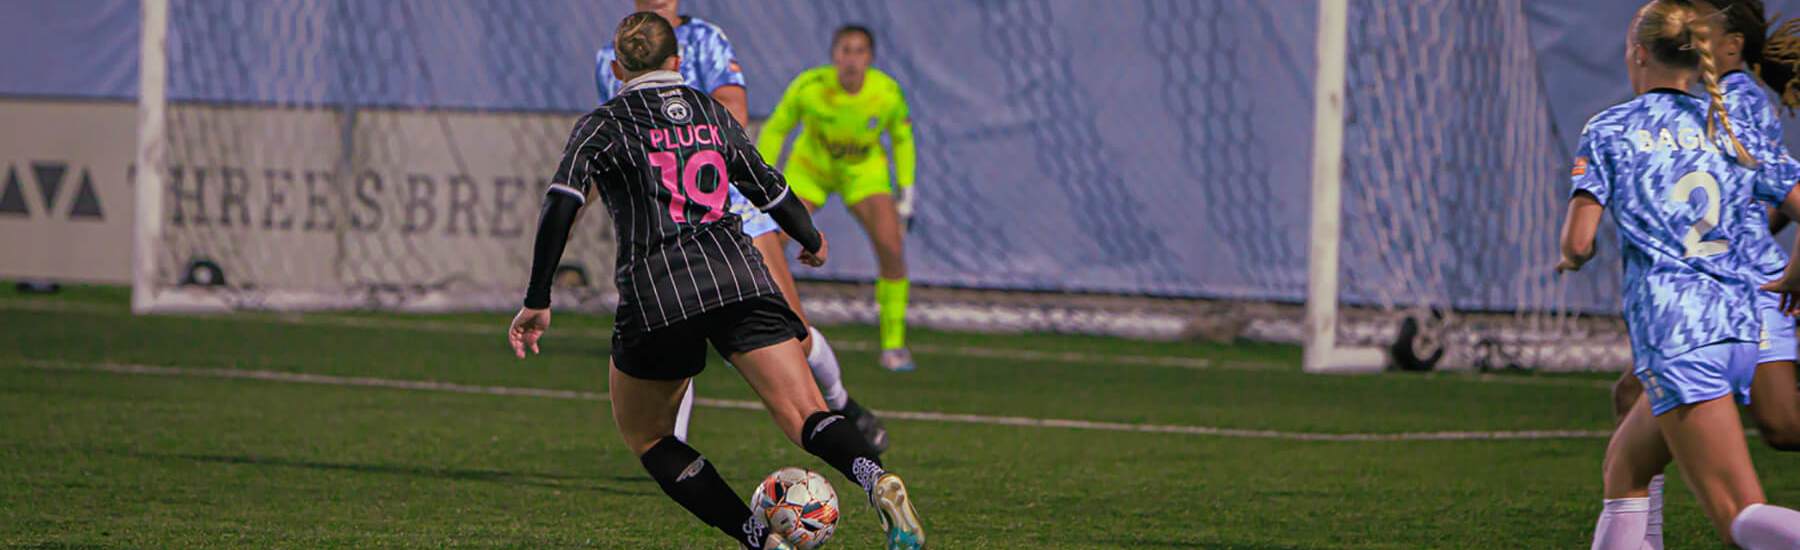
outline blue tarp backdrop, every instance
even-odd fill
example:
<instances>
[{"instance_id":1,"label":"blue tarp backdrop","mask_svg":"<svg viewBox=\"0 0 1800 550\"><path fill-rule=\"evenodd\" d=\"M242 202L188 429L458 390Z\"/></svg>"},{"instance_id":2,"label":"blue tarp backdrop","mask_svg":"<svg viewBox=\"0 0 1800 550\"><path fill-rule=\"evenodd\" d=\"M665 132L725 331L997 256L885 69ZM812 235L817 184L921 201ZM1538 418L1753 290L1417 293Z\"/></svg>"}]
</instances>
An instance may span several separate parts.
<instances>
[{"instance_id":1,"label":"blue tarp backdrop","mask_svg":"<svg viewBox=\"0 0 1800 550\"><path fill-rule=\"evenodd\" d=\"M919 150L920 218L908 246L915 281L960 286L1295 300L1304 298L1317 6L1312 0L1151 0L1128 2L1077 0L955 1L688 0L682 7L727 29L749 80L752 114L769 113L789 77L826 61L830 30L846 22L866 23L879 35L877 65L901 81L911 104ZM169 51L172 100L584 112L594 105L592 54L631 5L626 0L172 0ZM137 89L139 0L0 0L0 96L130 99ZM1636 3L1541 0L1524 2L1543 100L1540 140L1554 143L1553 169L1562 169L1587 116L1630 95L1622 68L1623 34ZM821 223L837 244L833 263L815 276L870 279L875 265L852 220L829 206ZM1612 271L1584 274L1568 304L1584 309L1616 310L1615 260ZM1412 174L1447 196L1511 184L1485 174ZM1520 303L1506 284L1449 297L1465 307L1509 309ZM1450 251L1441 258L1445 270L1482 270L1516 249ZM1346 211L1346 256L1385 246L1350 228L1392 222ZM1346 278L1345 298L1366 301L1396 284L1365 275ZM1412 0L1354 0L1352 13L1408 9ZM1498 1L1448 2L1477 26ZM1476 201L1462 215L1504 217L1507 205ZM1800 14L1800 0L1770 1L1770 11ZM1353 54L1351 79L1370 73ZM1553 232L1524 242L1555 246ZM1346 185L1387 185L1350 175ZM1462 235L1457 242L1515 242ZM1492 277L1510 277L1518 266L1508 264ZM1488 280L1475 272L1452 280ZM1477 84L1482 75L1451 75Z\"/></svg>"}]
</instances>

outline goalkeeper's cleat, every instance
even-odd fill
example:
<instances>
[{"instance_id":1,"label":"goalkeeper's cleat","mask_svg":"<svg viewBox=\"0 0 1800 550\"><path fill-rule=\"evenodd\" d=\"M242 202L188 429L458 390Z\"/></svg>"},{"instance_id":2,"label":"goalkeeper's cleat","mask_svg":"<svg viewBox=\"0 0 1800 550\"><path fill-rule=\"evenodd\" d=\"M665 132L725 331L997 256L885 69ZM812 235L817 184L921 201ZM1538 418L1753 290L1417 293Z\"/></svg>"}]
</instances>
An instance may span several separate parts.
<instances>
[{"instance_id":1,"label":"goalkeeper's cleat","mask_svg":"<svg viewBox=\"0 0 1800 550\"><path fill-rule=\"evenodd\" d=\"M902 480L897 474L886 473L877 480L871 493L871 499L880 516L887 540L886 549L891 550L921 550L926 548L926 538L924 530Z\"/></svg>"},{"instance_id":2,"label":"goalkeeper's cleat","mask_svg":"<svg viewBox=\"0 0 1800 550\"><path fill-rule=\"evenodd\" d=\"M909 351L905 348L884 349L879 357L880 366L887 370L897 372L909 372L915 370L916 366Z\"/></svg>"},{"instance_id":3,"label":"goalkeeper's cleat","mask_svg":"<svg viewBox=\"0 0 1800 550\"><path fill-rule=\"evenodd\" d=\"M845 407L838 411L833 411L850 419L878 454L886 452L888 446L888 439L886 430L881 420L870 411L864 408L852 399L847 399Z\"/></svg>"}]
</instances>

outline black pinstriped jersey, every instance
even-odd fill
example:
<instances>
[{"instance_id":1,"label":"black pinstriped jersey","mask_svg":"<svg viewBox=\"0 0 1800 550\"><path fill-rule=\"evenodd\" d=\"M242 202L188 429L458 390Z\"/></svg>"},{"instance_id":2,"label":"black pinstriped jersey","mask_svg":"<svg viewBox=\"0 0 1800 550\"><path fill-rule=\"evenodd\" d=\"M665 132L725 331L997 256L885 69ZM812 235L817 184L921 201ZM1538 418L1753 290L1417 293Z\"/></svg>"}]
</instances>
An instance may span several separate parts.
<instances>
[{"instance_id":1,"label":"black pinstriped jersey","mask_svg":"<svg viewBox=\"0 0 1800 550\"><path fill-rule=\"evenodd\" d=\"M742 233L740 217L729 212L729 184L763 211L785 198L788 191L784 177L764 161L730 113L706 94L685 86L679 73L659 71L632 80L614 98L578 120L548 192L568 194L584 202L597 195L609 210L619 241L615 275L620 301L615 330L628 334L655 330L744 299L779 294L751 240Z\"/></svg>"}]
</instances>

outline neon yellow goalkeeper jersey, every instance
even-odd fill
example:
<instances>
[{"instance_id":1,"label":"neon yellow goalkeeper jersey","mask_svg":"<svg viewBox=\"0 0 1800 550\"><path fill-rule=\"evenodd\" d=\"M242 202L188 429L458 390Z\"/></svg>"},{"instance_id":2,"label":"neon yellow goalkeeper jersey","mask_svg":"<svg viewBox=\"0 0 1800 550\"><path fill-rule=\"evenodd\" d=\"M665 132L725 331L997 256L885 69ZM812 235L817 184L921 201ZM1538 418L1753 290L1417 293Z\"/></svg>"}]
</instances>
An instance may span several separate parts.
<instances>
[{"instance_id":1,"label":"neon yellow goalkeeper jersey","mask_svg":"<svg viewBox=\"0 0 1800 550\"><path fill-rule=\"evenodd\" d=\"M887 160L880 141L883 132L889 134L894 157L895 178L902 187L909 187L914 183L915 155L908 108L901 88L890 76L872 67L867 71L863 88L857 94L850 94L840 87L834 66L826 65L803 72L789 84L774 112L762 128L757 146L764 158L772 161L778 159L787 136L797 124L803 128L786 166L790 179L815 180L828 192L841 191L852 204L874 187L887 188ZM879 184L870 179L878 174Z\"/></svg>"}]
</instances>

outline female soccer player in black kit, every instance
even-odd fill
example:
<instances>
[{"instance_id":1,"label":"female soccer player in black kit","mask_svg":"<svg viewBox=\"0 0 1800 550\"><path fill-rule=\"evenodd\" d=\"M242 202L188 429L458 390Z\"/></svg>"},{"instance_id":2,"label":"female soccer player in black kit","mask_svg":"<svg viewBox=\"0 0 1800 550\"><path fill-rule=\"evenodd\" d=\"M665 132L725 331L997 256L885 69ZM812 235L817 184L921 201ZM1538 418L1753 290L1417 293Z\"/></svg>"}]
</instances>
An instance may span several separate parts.
<instances>
[{"instance_id":1,"label":"female soccer player in black kit","mask_svg":"<svg viewBox=\"0 0 1800 550\"><path fill-rule=\"evenodd\" d=\"M882 469L877 452L850 421L827 410L798 343L807 329L787 306L737 217L727 210L728 184L733 184L804 248L799 260L815 267L826 261L827 247L801 202L789 193L784 178L764 161L727 110L704 93L684 86L672 28L664 18L647 11L625 17L616 31L614 73L625 85L618 95L577 122L548 191L536 239L530 287L508 334L516 355L537 351L537 342L550 324L550 284L575 218L591 197L598 196L611 214L620 243L615 276L621 297L615 322L609 380L613 416L626 443L669 496L700 519L751 549L788 547L767 529L701 454L672 435L676 411L689 379L704 370L707 341L734 366L760 396L786 437L862 486L881 515L890 548L924 548L925 534L900 478Z\"/></svg>"}]
</instances>

